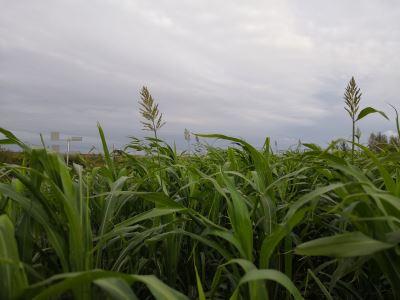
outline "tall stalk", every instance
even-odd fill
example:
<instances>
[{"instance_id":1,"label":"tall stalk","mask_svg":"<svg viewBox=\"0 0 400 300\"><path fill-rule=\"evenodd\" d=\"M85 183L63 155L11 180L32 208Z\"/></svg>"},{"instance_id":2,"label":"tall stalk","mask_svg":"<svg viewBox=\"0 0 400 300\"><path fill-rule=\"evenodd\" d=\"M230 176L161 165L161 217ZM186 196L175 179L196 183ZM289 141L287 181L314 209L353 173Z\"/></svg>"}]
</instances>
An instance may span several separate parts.
<instances>
[{"instance_id":1,"label":"tall stalk","mask_svg":"<svg viewBox=\"0 0 400 300\"><path fill-rule=\"evenodd\" d=\"M344 97L346 106L344 107L345 109L349 114L352 120L352 150L351 152L352 162L354 162L355 141L356 131L355 125L357 120L356 115L359 109L359 103L361 99L361 95L360 90L357 85L355 81L354 77L352 77L345 90Z\"/></svg>"},{"instance_id":2,"label":"tall stalk","mask_svg":"<svg viewBox=\"0 0 400 300\"><path fill-rule=\"evenodd\" d=\"M184 133L184 137L187 143L188 154L190 155L190 138L191 140L190 131L186 128L185 127Z\"/></svg>"},{"instance_id":3,"label":"tall stalk","mask_svg":"<svg viewBox=\"0 0 400 300\"><path fill-rule=\"evenodd\" d=\"M140 122L144 125L143 131L144 130L152 131L154 135L155 139L159 139L157 133L160 128L167 123L162 121L162 115L158 108L158 104L154 102L154 100L147 88L147 87L143 86L141 93L141 101L138 103L141 105L140 110L141 115L145 120Z\"/></svg>"},{"instance_id":4,"label":"tall stalk","mask_svg":"<svg viewBox=\"0 0 400 300\"><path fill-rule=\"evenodd\" d=\"M157 146L157 154L159 170L160 174L161 186L162 189L161 163L158 142L158 137L157 133L160 128L167 123L162 120L162 115L158 108L158 104L154 102L154 100L147 88L147 87L143 86L141 92L141 101L138 103L141 105L140 110L141 115L145 120L140 122L144 125L143 130L153 131Z\"/></svg>"}]
</instances>

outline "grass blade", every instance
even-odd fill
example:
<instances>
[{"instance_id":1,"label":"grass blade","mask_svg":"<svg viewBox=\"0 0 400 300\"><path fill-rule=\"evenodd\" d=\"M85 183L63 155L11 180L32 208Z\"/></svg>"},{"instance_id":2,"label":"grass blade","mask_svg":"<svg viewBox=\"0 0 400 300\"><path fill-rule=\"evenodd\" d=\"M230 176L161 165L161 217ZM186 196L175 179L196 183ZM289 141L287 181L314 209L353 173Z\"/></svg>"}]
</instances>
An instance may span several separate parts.
<instances>
[{"instance_id":1,"label":"grass blade","mask_svg":"<svg viewBox=\"0 0 400 300\"><path fill-rule=\"evenodd\" d=\"M334 236L320 238L298 245L295 250L296 254L310 256L322 256L345 257L360 256L371 255L377 252L392 248L396 245L375 240L367 236L360 232L350 232L348 233L338 234Z\"/></svg>"},{"instance_id":2,"label":"grass blade","mask_svg":"<svg viewBox=\"0 0 400 300\"><path fill-rule=\"evenodd\" d=\"M0 299L15 299L21 294L28 285L26 275L23 266L19 259L17 245L14 236L14 227L7 215L1 215L0 218L0 286Z\"/></svg>"}]
</instances>

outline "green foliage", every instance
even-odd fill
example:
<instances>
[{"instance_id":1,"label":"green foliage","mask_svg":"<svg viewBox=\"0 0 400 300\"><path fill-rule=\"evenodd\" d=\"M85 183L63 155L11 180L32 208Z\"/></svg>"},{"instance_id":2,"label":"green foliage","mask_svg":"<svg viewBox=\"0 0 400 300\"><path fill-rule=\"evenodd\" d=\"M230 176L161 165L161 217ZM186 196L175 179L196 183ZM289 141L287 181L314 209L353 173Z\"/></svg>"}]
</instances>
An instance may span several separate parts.
<instances>
[{"instance_id":1,"label":"green foliage","mask_svg":"<svg viewBox=\"0 0 400 300\"><path fill-rule=\"evenodd\" d=\"M400 144L400 140L398 136L390 136L389 138L384 134L380 132L376 133L371 133L368 140L368 145L369 149L375 152L387 151L392 152L398 152L399 150Z\"/></svg>"},{"instance_id":2,"label":"green foliage","mask_svg":"<svg viewBox=\"0 0 400 300\"><path fill-rule=\"evenodd\" d=\"M4 150L0 150L0 163L17 164L22 164L23 159L24 155L20 152L16 152L3 149Z\"/></svg>"},{"instance_id":3,"label":"green foliage","mask_svg":"<svg viewBox=\"0 0 400 300\"><path fill-rule=\"evenodd\" d=\"M14 299L21 295L24 290L28 285L24 268L19 258L17 246L14 236L14 227L7 215L1 215L0 218L0 290L0 299Z\"/></svg>"},{"instance_id":4,"label":"green foliage","mask_svg":"<svg viewBox=\"0 0 400 300\"><path fill-rule=\"evenodd\" d=\"M261 151L242 139L221 135L196 135L204 139L221 139L230 144L225 150L202 144L202 153L182 154L158 138L134 139L127 148L142 151L140 156L121 151L117 160L110 154L103 129L98 126L104 154L103 163L67 166L60 155L40 149L32 149L23 144L11 132L1 129L4 144L18 144L23 150L21 164L1 164L0 171L0 268L2 298L41 299L57 298L92 299L312 299L397 299L400 294L400 258L398 247L400 240L400 165L397 151L372 151L359 143L353 164L351 153L337 147L341 141L335 141L326 148L306 143L307 151L288 151L278 154L272 153L268 137Z\"/></svg>"}]
</instances>

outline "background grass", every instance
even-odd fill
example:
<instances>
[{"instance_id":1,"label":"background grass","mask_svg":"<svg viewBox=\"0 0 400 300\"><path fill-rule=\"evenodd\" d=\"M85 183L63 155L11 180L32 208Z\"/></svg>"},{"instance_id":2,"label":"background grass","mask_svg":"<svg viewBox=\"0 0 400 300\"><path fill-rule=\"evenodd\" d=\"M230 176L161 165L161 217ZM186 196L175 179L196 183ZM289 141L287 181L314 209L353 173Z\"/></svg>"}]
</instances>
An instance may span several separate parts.
<instances>
[{"instance_id":1,"label":"background grass","mask_svg":"<svg viewBox=\"0 0 400 300\"><path fill-rule=\"evenodd\" d=\"M3 160L0 169L0 276L2 280L1 299L46 299L54 297L81 299L228 299L397 299L400 294L400 262L398 245L400 240L400 206L399 153L396 149L382 150L376 153L361 145L355 145L354 163L351 152L340 150L335 141L325 149L306 143L307 151L290 151L277 155L271 151L268 138L261 150L240 139L221 135L203 135L203 138L218 138L232 143L230 147L221 149L205 146L201 152L179 154L173 147L156 138L134 139L127 149L140 151L141 157L122 151L115 160L109 152L102 129L98 126L105 154L100 164L97 156L72 159L67 167L62 156L44 149L31 149L6 129L0 129L4 137L2 144L17 144L23 151L15 161Z\"/></svg>"}]
</instances>

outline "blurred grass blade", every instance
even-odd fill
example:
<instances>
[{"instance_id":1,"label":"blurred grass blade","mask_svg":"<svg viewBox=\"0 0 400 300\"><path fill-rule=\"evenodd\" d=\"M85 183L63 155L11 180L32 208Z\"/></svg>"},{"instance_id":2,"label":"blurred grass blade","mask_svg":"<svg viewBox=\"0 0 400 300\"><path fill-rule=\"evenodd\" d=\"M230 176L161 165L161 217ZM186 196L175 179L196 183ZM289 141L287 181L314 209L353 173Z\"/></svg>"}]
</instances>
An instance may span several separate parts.
<instances>
[{"instance_id":1,"label":"blurred grass blade","mask_svg":"<svg viewBox=\"0 0 400 300\"><path fill-rule=\"evenodd\" d=\"M135 295L127 282L123 280L116 278L106 278L104 279L99 279L94 281L94 284L98 285L100 288L107 292L111 299L116 300L138 300L137 296Z\"/></svg>"},{"instance_id":2,"label":"blurred grass blade","mask_svg":"<svg viewBox=\"0 0 400 300\"><path fill-rule=\"evenodd\" d=\"M399 117L398 112L395 106L394 106L390 104L389 105L394 109L396 116L396 126L398 137L399 139L400 137L400 130Z\"/></svg>"},{"instance_id":3,"label":"blurred grass blade","mask_svg":"<svg viewBox=\"0 0 400 300\"><path fill-rule=\"evenodd\" d=\"M122 229L142 221L158 217L165 216L173 214L177 212L182 212L186 210L187 209L181 208L155 208L153 209L134 216L121 222L115 225L114 226L110 233L115 232L117 232Z\"/></svg>"},{"instance_id":4,"label":"blurred grass blade","mask_svg":"<svg viewBox=\"0 0 400 300\"><path fill-rule=\"evenodd\" d=\"M320 238L301 244L295 248L295 252L296 254L308 256L322 256L345 257L361 256L370 255L380 251L394 247L395 245L372 239L360 232L348 232L350 233L338 234L334 236Z\"/></svg>"},{"instance_id":5,"label":"blurred grass blade","mask_svg":"<svg viewBox=\"0 0 400 300\"><path fill-rule=\"evenodd\" d=\"M264 155L257 150L253 146L241 139L219 134L196 134L196 136L210 138L214 138L221 139L233 142L238 144L249 154L253 161L254 167L261 178L262 185L261 190L264 191L267 186L273 182L272 171L269 164L269 155L270 155L269 151L265 151ZM271 193L271 197L274 199L273 193Z\"/></svg>"},{"instance_id":6,"label":"blurred grass blade","mask_svg":"<svg viewBox=\"0 0 400 300\"><path fill-rule=\"evenodd\" d=\"M17 138L13 133L1 127L0 128L0 133L4 135L7 138L5 139L0 139L0 145L6 145L13 144L17 145L23 150L29 152L30 150L29 146L28 146Z\"/></svg>"},{"instance_id":7,"label":"blurred grass blade","mask_svg":"<svg viewBox=\"0 0 400 300\"><path fill-rule=\"evenodd\" d=\"M328 300L333 300L333 297L331 296L329 292L317 276L313 273L311 269L308 269L308 274L312 275L311 276L317 284L321 290L322 292Z\"/></svg>"},{"instance_id":8,"label":"blurred grass blade","mask_svg":"<svg viewBox=\"0 0 400 300\"><path fill-rule=\"evenodd\" d=\"M28 285L26 275L23 266L19 259L17 244L14 237L14 227L7 215L1 215L0 218L0 299L15 299L21 294Z\"/></svg>"},{"instance_id":9,"label":"blurred grass blade","mask_svg":"<svg viewBox=\"0 0 400 300\"><path fill-rule=\"evenodd\" d=\"M182 300L186 300L187 297L166 285L156 277L152 275L130 275L121 273L98 270L91 270L91 271L72 273L66 273L54 276L30 287L25 296L38 300L43 300L58 296L67 291L72 289L76 289L82 286L100 280L113 278L123 280L130 285L136 282L142 282L147 286L157 300L168 300L173 299ZM128 295L126 289L127 285L120 285L114 288L113 294L117 293L120 295ZM106 283L104 281L100 281L100 286L107 286L108 291L111 289L110 282ZM136 298L127 298L131 300Z\"/></svg>"},{"instance_id":10,"label":"blurred grass blade","mask_svg":"<svg viewBox=\"0 0 400 300\"><path fill-rule=\"evenodd\" d=\"M104 132L99 122L97 125L98 129L102 144L104 155L105 160L108 168L111 172L114 180L117 178L116 171L114 165L114 163L110 155L105 137Z\"/></svg>"},{"instance_id":11,"label":"blurred grass blade","mask_svg":"<svg viewBox=\"0 0 400 300\"><path fill-rule=\"evenodd\" d=\"M360 144L356 144L357 146L365 152L376 166L378 169L384 181L386 187L388 191L395 195L397 190L396 185L393 179L386 168L384 166L379 160L377 156L370 150L366 147Z\"/></svg>"},{"instance_id":12,"label":"blurred grass blade","mask_svg":"<svg viewBox=\"0 0 400 300\"><path fill-rule=\"evenodd\" d=\"M50 221L49 217L42 205L37 201L33 201L30 199L17 192L12 186L0 183L0 192L7 196L18 204L38 223L43 226L47 234L47 238L57 254L59 258L64 271L68 271L69 269L67 250L65 239L57 231Z\"/></svg>"},{"instance_id":13,"label":"blurred grass blade","mask_svg":"<svg viewBox=\"0 0 400 300\"><path fill-rule=\"evenodd\" d=\"M200 277L198 273L198 271L196 265L194 264L195 271L196 277L196 281L198 294L199 300L206 300L206 299L202 285Z\"/></svg>"},{"instance_id":14,"label":"blurred grass blade","mask_svg":"<svg viewBox=\"0 0 400 300\"><path fill-rule=\"evenodd\" d=\"M270 280L278 283L281 285L297 300L303 299L299 291L291 280L283 273L276 270L268 269L253 269L245 273L245 274L241 279L237 286L235 291L230 300L234 300L238 298L239 287L243 284L248 282L264 280Z\"/></svg>"},{"instance_id":15,"label":"blurred grass blade","mask_svg":"<svg viewBox=\"0 0 400 300\"><path fill-rule=\"evenodd\" d=\"M337 189L345 186L345 184L341 183L334 183L327 186L321 187L320 187L312 191L298 199L297 201L292 204L286 214L285 218L285 222L288 222L301 207L306 204L310 202L324 194Z\"/></svg>"}]
</instances>

